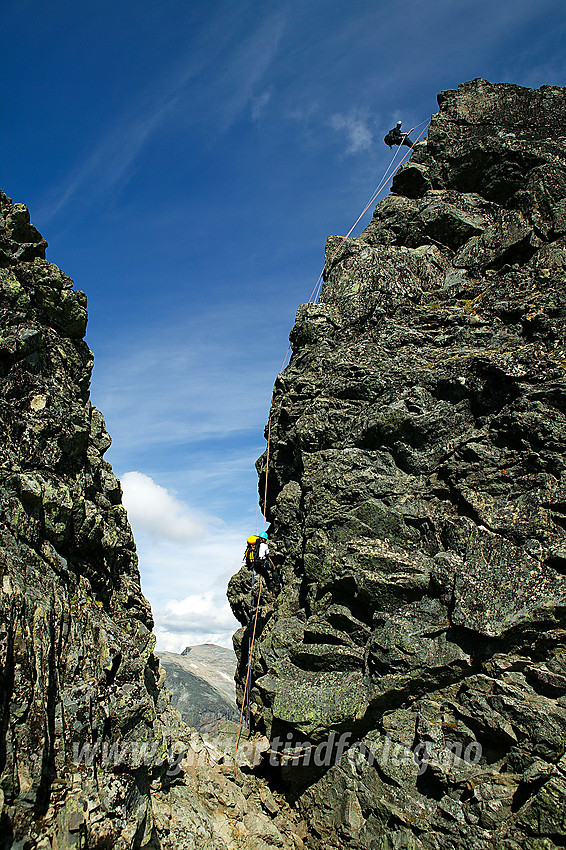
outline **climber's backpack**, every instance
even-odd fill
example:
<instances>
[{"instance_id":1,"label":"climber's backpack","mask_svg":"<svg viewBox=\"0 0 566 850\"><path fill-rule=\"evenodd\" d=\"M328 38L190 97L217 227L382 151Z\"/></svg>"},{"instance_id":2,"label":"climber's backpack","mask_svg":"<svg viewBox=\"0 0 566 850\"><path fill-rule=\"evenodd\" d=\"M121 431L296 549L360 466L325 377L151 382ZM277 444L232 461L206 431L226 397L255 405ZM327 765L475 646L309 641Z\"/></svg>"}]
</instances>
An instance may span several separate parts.
<instances>
[{"instance_id":1,"label":"climber's backpack","mask_svg":"<svg viewBox=\"0 0 566 850\"><path fill-rule=\"evenodd\" d=\"M384 141L389 147L391 150L392 145L401 145L406 135L399 129L395 127L388 132L384 138Z\"/></svg>"},{"instance_id":2,"label":"climber's backpack","mask_svg":"<svg viewBox=\"0 0 566 850\"><path fill-rule=\"evenodd\" d=\"M259 559L259 550L262 539L258 536L252 535L247 538L247 547L245 553L245 561L247 566L252 569Z\"/></svg>"},{"instance_id":3,"label":"climber's backpack","mask_svg":"<svg viewBox=\"0 0 566 850\"><path fill-rule=\"evenodd\" d=\"M397 143L393 133L393 130L392 130L388 132L384 138L384 142L391 148L393 144Z\"/></svg>"}]
</instances>

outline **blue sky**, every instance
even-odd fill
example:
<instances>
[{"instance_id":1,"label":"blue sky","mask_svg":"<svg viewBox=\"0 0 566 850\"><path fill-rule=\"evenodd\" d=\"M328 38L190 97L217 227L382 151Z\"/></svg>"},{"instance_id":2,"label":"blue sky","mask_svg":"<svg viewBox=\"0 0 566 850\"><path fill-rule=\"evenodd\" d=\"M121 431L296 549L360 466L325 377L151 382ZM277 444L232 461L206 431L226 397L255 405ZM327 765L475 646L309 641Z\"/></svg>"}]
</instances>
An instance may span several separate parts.
<instances>
[{"instance_id":1,"label":"blue sky","mask_svg":"<svg viewBox=\"0 0 566 850\"><path fill-rule=\"evenodd\" d=\"M263 434L273 383L284 356L297 305L307 300L321 269L326 236L346 233L367 202L392 157L382 137L399 118L408 129L436 112L436 93L477 77L535 87L566 82L566 7L563 0L407 0L401 3L361 0L293 0L117 2L12 0L0 10L3 37L0 186L14 201L27 203L34 223L49 241L48 259L60 266L89 297L88 340L96 356L91 398L103 412L114 443L107 455L121 479L139 551L143 587L157 619L158 648L180 650L187 644L211 640L228 643L235 624L223 600L227 578L238 566L245 538L258 523L254 461L264 448ZM368 223L370 210L354 235Z\"/></svg>"}]
</instances>

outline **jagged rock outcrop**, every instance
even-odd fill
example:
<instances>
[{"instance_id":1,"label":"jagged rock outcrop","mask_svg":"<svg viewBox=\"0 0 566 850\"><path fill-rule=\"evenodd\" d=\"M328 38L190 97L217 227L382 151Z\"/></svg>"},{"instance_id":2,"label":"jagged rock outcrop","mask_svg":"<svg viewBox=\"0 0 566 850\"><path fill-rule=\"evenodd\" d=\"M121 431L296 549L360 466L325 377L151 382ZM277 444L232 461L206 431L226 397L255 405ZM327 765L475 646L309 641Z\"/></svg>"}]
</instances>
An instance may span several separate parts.
<instances>
[{"instance_id":1,"label":"jagged rock outcrop","mask_svg":"<svg viewBox=\"0 0 566 850\"><path fill-rule=\"evenodd\" d=\"M566 387L566 89L544 86L538 91L479 79L442 93L425 142L419 143L360 238L330 237L320 303L300 306L291 336L293 356L274 386L266 509L276 560L287 578L284 593L260 606L252 673L252 709L259 729L294 746L304 761L283 767L283 781L310 823L307 847L406 848L553 848L566 844L566 491L565 487ZM244 568L230 581L229 599L243 626L236 636L240 699L247 666L247 631L252 621L248 572ZM347 732L362 745L317 765L316 747ZM258 463L262 496L266 477L265 456Z\"/></svg>"},{"instance_id":2,"label":"jagged rock outcrop","mask_svg":"<svg viewBox=\"0 0 566 850\"><path fill-rule=\"evenodd\" d=\"M296 820L283 799L272 794L259 778L236 771L221 752L204 743L171 707L164 685L165 673L154 653L151 610L142 594L134 542L121 497L120 485L103 455L111 443L101 414L90 404L89 385L93 356L83 339L87 321L86 298L58 268L45 260L46 242L30 223L27 209L0 192L0 753L0 848L53 850L149 847L153 850L264 850L269 844L293 849Z\"/></svg>"},{"instance_id":3,"label":"jagged rock outcrop","mask_svg":"<svg viewBox=\"0 0 566 850\"><path fill-rule=\"evenodd\" d=\"M96 792L96 776L70 770L74 748L117 737L146 734L156 711L151 691L156 689L157 664L152 659L152 619L148 603L141 594L134 543L121 500L120 485L102 456L111 443L101 415L88 401L93 356L83 340L87 318L85 293L74 290L72 281L45 258L46 242L29 222L27 209L1 194L0 246L1 324L0 351L0 401L2 518L0 526L1 634L0 768L3 806L1 828L4 838L33 836L41 819L58 836L68 831L81 836L85 823L82 806ZM106 788L108 799L100 802L96 817L108 837L132 836L147 826L147 798L133 774L121 777L118 794Z\"/></svg>"}]
</instances>

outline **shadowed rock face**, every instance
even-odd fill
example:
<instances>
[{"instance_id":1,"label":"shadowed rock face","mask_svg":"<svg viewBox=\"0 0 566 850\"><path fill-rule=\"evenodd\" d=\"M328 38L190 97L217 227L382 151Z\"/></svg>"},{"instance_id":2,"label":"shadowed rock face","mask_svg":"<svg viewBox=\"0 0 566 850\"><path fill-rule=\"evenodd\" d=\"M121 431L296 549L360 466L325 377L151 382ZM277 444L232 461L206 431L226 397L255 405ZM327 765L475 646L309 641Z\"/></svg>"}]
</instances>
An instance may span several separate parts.
<instances>
[{"instance_id":1,"label":"shadowed rock face","mask_svg":"<svg viewBox=\"0 0 566 850\"><path fill-rule=\"evenodd\" d=\"M89 842L140 839L151 826L147 788L150 771L123 770L119 779L99 766L98 771L77 766L77 753L85 745L140 742L157 736L164 747L164 736L153 729L156 719L158 664L153 656L152 615L141 590L134 541L121 500L121 486L103 456L111 442L101 414L89 402L89 384L94 357L83 339L87 319L85 294L74 289L72 280L44 259L46 243L29 221L28 210L0 193L0 487L2 499L0 526L0 738L1 807L0 836L6 842L28 836L28 846L44 828L59 839L58 848L86 838L88 815L94 820L88 830Z\"/></svg>"},{"instance_id":2,"label":"shadowed rock face","mask_svg":"<svg viewBox=\"0 0 566 850\"><path fill-rule=\"evenodd\" d=\"M310 819L312 847L409 848L555 847L565 844L566 640L566 504L564 442L566 435L566 89L544 86L538 91L475 80L442 94L425 142L418 144L360 238L329 237L321 303L300 306L291 336L293 360L275 382L266 511L277 561L287 578L284 594L260 607L253 663L252 705L258 728L312 748L333 733L349 732L380 755L374 763L352 750L332 767L286 767L284 781ZM228 598L246 629L251 619L248 572L244 569L231 580ZM236 635L239 696L245 679L248 640L243 627ZM428 767L412 758L413 749L427 750ZM258 463L261 495L265 485L265 455ZM444 757L451 746L461 757Z\"/></svg>"}]
</instances>

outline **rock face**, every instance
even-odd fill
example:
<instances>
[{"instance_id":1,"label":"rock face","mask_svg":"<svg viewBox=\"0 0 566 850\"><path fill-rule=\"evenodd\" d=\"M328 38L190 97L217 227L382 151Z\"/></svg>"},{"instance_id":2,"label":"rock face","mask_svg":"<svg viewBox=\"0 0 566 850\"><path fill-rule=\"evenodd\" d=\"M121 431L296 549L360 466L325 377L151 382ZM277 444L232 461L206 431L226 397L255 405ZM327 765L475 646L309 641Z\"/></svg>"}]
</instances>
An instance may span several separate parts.
<instances>
[{"instance_id":1,"label":"rock face","mask_svg":"<svg viewBox=\"0 0 566 850\"><path fill-rule=\"evenodd\" d=\"M101 414L89 402L89 385L93 356L83 339L87 321L86 298L58 268L45 260L46 242L30 223L27 209L0 192L0 612L0 848L56 850L79 847L100 850L146 847L152 850L263 850L270 844L293 849L296 822L282 798L276 799L258 777L246 777L212 748L182 722L163 686L165 673L153 651L152 615L141 590L134 542L121 499L121 486L103 456L110 443Z\"/></svg>"},{"instance_id":2,"label":"rock face","mask_svg":"<svg viewBox=\"0 0 566 850\"><path fill-rule=\"evenodd\" d=\"M162 651L158 653L159 660L166 673L166 687L170 691L172 704L179 712L186 723L200 732L215 734L224 721L238 722L239 714L236 708L234 680L236 661L233 651L223 647L210 644L188 647L180 654Z\"/></svg>"},{"instance_id":3,"label":"rock face","mask_svg":"<svg viewBox=\"0 0 566 850\"><path fill-rule=\"evenodd\" d=\"M275 558L287 578L284 593L260 606L252 671L252 709L259 729L294 746L304 759L283 767L283 780L312 827L308 847L411 848L553 848L566 844L566 499L564 442L566 435L566 89L543 86L539 91L479 80L442 93L425 142L418 144L359 239L329 238L321 303L300 306L291 336L292 362L276 381L273 398L266 511ZM237 685L241 699L251 618L248 572L244 569L231 580L228 597L243 626L234 639L239 658ZM322 743L351 734L328 764ZM264 494L266 456L259 460L260 494Z\"/></svg>"},{"instance_id":4,"label":"rock face","mask_svg":"<svg viewBox=\"0 0 566 850\"><path fill-rule=\"evenodd\" d=\"M57 834L82 835L85 827L83 804L96 790L96 775L70 770L74 748L101 740L132 739L130 730L148 730L154 717L158 665L152 657L153 642L151 609L141 593L134 542L121 499L121 486L102 456L111 443L101 415L89 402L89 384L93 358L83 338L87 321L86 298L58 268L44 259L46 243L31 224L25 205L12 203L2 192L0 227L0 413L1 447L0 598L0 764L3 812L0 831L6 836L33 835L41 818ZM122 830L130 839L147 825L147 799L133 772L121 778L119 795L100 801L92 841L98 828L117 838Z\"/></svg>"}]
</instances>

